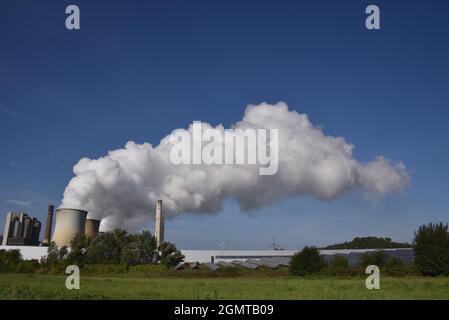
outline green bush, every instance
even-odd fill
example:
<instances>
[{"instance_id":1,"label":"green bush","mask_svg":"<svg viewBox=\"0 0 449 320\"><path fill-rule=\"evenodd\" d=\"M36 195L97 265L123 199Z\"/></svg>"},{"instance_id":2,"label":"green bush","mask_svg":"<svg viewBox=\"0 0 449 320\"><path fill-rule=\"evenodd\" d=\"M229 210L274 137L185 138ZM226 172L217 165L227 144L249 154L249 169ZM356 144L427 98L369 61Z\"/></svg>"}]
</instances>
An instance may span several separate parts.
<instances>
[{"instance_id":1,"label":"green bush","mask_svg":"<svg viewBox=\"0 0 449 320\"><path fill-rule=\"evenodd\" d=\"M292 258L290 262L290 271L293 275L300 276L304 276L314 274L320 272L325 266L324 259L320 255L318 249L315 247L306 247L300 252L295 254Z\"/></svg>"},{"instance_id":2,"label":"green bush","mask_svg":"<svg viewBox=\"0 0 449 320\"><path fill-rule=\"evenodd\" d=\"M13 250L2 250L4 249L0 250L0 272L14 272L17 267L22 260L22 256L21 255L20 250L15 249Z\"/></svg>"},{"instance_id":3,"label":"green bush","mask_svg":"<svg viewBox=\"0 0 449 320\"><path fill-rule=\"evenodd\" d=\"M184 257L174 244L167 242L162 242L159 247L161 264L165 265L168 268L177 266L179 263L183 262L184 258Z\"/></svg>"},{"instance_id":4,"label":"green bush","mask_svg":"<svg viewBox=\"0 0 449 320\"><path fill-rule=\"evenodd\" d=\"M51 270L57 269L57 266L62 263L60 262L65 262L65 259L67 255L68 251L67 247L63 246L64 247L58 248L58 247L54 241L50 242L47 248L47 253L46 257L41 259L41 265L46 271Z\"/></svg>"},{"instance_id":5,"label":"green bush","mask_svg":"<svg viewBox=\"0 0 449 320\"><path fill-rule=\"evenodd\" d=\"M367 252L361 255L359 259L359 266L364 270L365 270L367 266L372 265L379 266L377 267L382 268L385 264L387 260L387 255L382 251L376 251L372 252Z\"/></svg>"},{"instance_id":6,"label":"green bush","mask_svg":"<svg viewBox=\"0 0 449 320\"><path fill-rule=\"evenodd\" d=\"M129 265L147 264L156 263L158 258L157 243L155 238L150 232L146 231L135 234L129 234L123 230L117 229L110 232L106 232L98 235L89 243L83 243L84 246L82 250L78 250L82 254L77 254L77 257L84 256L87 258L87 262L91 264L114 264L123 263Z\"/></svg>"},{"instance_id":7,"label":"green bush","mask_svg":"<svg viewBox=\"0 0 449 320\"><path fill-rule=\"evenodd\" d=\"M441 223L435 224L421 225L417 231L415 231L415 236L413 244L415 255L415 264L420 273L427 276L449 275L449 239L448 224L445 224Z\"/></svg>"},{"instance_id":8,"label":"green bush","mask_svg":"<svg viewBox=\"0 0 449 320\"><path fill-rule=\"evenodd\" d=\"M87 262L87 251L90 244L90 238L89 238L85 235L76 234L74 238L72 239L70 247L70 251L67 255L67 259L68 263L77 265L81 265Z\"/></svg>"},{"instance_id":9,"label":"green bush","mask_svg":"<svg viewBox=\"0 0 449 320\"><path fill-rule=\"evenodd\" d=\"M16 268L15 271L17 273L34 273L38 270L40 269L40 265L38 261L36 260L23 260L18 263Z\"/></svg>"},{"instance_id":10,"label":"green bush","mask_svg":"<svg viewBox=\"0 0 449 320\"><path fill-rule=\"evenodd\" d=\"M349 266L348 260L343 256L339 255L333 255L331 259L328 264L324 270L324 274L327 275L337 276L342 275L340 276L346 275L350 275L354 272L353 271Z\"/></svg>"},{"instance_id":11,"label":"green bush","mask_svg":"<svg viewBox=\"0 0 449 320\"><path fill-rule=\"evenodd\" d=\"M130 266L129 270L129 274L135 275L139 275L154 276L163 275L167 270L165 266L160 264L143 264L139 265L136 265Z\"/></svg>"},{"instance_id":12,"label":"green bush","mask_svg":"<svg viewBox=\"0 0 449 320\"><path fill-rule=\"evenodd\" d=\"M121 263L117 263L119 264L86 264L82 266L81 265L81 270L82 274L89 275L98 275L119 274L123 274L128 272L129 268L127 264Z\"/></svg>"},{"instance_id":13,"label":"green bush","mask_svg":"<svg viewBox=\"0 0 449 320\"><path fill-rule=\"evenodd\" d=\"M131 235L129 243L123 251L122 261L130 265L149 264L156 263L158 258L157 243L156 239L150 232L146 231L141 231L143 232Z\"/></svg>"},{"instance_id":14,"label":"green bush","mask_svg":"<svg viewBox=\"0 0 449 320\"><path fill-rule=\"evenodd\" d=\"M94 264L116 264L120 263L125 255L126 249L131 239L130 235L124 230L118 229L112 230L114 231L102 233L98 235L93 239L91 244L88 249L86 255L89 263Z\"/></svg>"},{"instance_id":15,"label":"green bush","mask_svg":"<svg viewBox=\"0 0 449 320\"><path fill-rule=\"evenodd\" d=\"M417 275L418 273L414 265L415 264L406 264L402 262L399 258L395 257L388 257L386 262L383 268L383 270L387 275L392 276L402 276Z\"/></svg>"},{"instance_id":16,"label":"green bush","mask_svg":"<svg viewBox=\"0 0 449 320\"><path fill-rule=\"evenodd\" d=\"M329 266L330 267L338 269L344 269L348 267L349 265L348 261L344 256L338 255L334 255L330 261Z\"/></svg>"}]
</instances>

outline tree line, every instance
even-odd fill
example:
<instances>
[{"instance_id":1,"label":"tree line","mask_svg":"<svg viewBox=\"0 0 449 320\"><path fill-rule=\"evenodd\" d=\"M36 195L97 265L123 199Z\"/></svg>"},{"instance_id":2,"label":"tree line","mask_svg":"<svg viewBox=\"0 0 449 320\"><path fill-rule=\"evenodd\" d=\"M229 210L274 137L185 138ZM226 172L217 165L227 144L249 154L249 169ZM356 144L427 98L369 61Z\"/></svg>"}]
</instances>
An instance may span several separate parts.
<instances>
[{"instance_id":1,"label":"tree line","mask_svg":"<svg viewBox=\"0 0 449 320\"><path fill-rule=\"evenodd\" d=\"M376 265L385 271L389 275L396 275L419 274L426 276L449 276L449 225L441 223L422 225L415 231L412 247L414 251L415 258L413 264L409 265L404 264L399 258L389 256L386 252L381 251L369 252L363 254L360 258L357 266L350 266L346 258L340 255L336 255L327 263L319 253L319 249L315 247L306 247L300 252L293 256L290 263L290 270L293 275L302 276L317 274L344 275L359 274L364 271L368 265ZM354 242L360 244L361 242L356 241Z\"/></svg>"},{"instance_id":2,"label":"tree line","mask_svg":"<svg viewBox=\"0 0 449 320\"><path fill-rule=\"evenodd\" d=\"M340 243L327 246L322 249L378 249L399 248L411 248L412 244L407 243L393 242L391 238L385 237L387 238L370 236L368 237L355 237L352 241Z\"/></svg>"},{"instance_id":3,"label":"tree line","mask_svg":"<svg viewBox=\"0 0 449 320\"><path fill-rule=\"evenodd\" d=\"M58 248L54 242L50 243L47 250L47 255L42 263L50 265L60 263L80 265L87 264L122 264L129 265L152 264L162 264L168 267L172 267L177 265L183 261L184 257L174 244L167 242L162 242L158 247L156 238L148 231L143 231L139 233L131 234L124 230L120 229L97 234L95 237L91 238L81 234L77 234L71 241L70 249L63 247Z\"/></svg>"},{"instance_id":4,"label":"tree line","mask_svg":"<svg viewBox=\"0 0 449 320\"><path fill-rule=\"evenodd\" d=\"M89 238L84 235L77 234L71 242L70 249L67 246L59 247L52 241L47 248L47 255L39 260L23 260L20 250L0 250L0 272L11 272L26 273L54 271L59 272L63 271L67 265L76 265L80 267L87 265L115 265L121 269L125 269L130 266L157 264L163 265L168 268L176 266L184 261L184 257L174 244L167 242L162 242L158 247L156 238L149 231L143 231L139 233L131 234L124 230L116 229L115 230L97 234L94 238Z\"/></svg>"}]
</instances>

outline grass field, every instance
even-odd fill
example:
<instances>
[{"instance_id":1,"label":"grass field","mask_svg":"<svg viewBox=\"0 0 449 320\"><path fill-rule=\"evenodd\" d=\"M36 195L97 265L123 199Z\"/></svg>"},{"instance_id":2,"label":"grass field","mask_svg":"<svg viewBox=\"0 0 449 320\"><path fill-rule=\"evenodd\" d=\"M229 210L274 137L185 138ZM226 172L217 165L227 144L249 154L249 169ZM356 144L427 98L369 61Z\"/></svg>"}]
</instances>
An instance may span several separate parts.
<instances>
[{"instance_id":1,"label":"grass field","mask_svg":"<svg viewBox=\"0 0 449 320\"><path fill-rule=\"evenodd\" d=\"M81 289L68 291L65 287L65 277L57 275L15 274L0 274L0 299L449 299L449 278L429 278L415 277L393 278L389 277L381 278L381 290L366 290L363 278L354 277L350 278L338 278L308 279L291 277L265 278L152 278L110 277L81 277Z\"/></svg>"}]
</instances>

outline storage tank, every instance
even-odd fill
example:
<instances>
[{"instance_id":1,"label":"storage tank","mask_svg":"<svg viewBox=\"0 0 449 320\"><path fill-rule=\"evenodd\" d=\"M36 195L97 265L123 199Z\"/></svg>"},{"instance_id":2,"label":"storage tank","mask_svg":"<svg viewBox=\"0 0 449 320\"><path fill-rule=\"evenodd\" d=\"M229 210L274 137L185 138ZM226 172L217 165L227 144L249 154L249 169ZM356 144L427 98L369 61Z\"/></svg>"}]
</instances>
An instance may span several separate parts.
<instances>
[{"instance_id":1,"label":"storage tank","mask_svg":"<svg viewBox=\"0 0 449 320\"><path fill-rule=\"evenodd\" d=\"M85 234L85 226L87 214L87 211L75 209L60 208L56 210L56 219L54 231L52 241L54 241L58 247L65 246L69 247L72 240L76 234Z\"/></svg>"},{"instance_id":2,"label":"storage tank","mask_svg":"<svg viewBox=\"0 0 449 320\"><path fill-rule=\"evenodd\" d=\"M87 218L86 220L85 227L85 233L86 237L91 238L92 238L98 234L101 221L101 220Z\"/></svg>"}]
</instances>

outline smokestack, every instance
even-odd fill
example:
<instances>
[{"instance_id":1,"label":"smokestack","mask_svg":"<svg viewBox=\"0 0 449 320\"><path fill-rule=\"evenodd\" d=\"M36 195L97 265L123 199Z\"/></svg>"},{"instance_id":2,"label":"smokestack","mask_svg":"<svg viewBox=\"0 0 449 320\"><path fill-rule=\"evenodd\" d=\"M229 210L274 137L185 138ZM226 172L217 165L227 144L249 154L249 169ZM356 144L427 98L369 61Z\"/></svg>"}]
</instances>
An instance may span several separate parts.
<instances>
[{"instance_id":1,"label":"smokestack","mask_svg":"<svg viewBox=\"0 0 449 320\"><path fill-rule=\"evenodd\" d=\"M86 221L87 211L75 209L69 209L61 208L56 210L56 219L54 231L52 241L54 241L58 247L66 246L70 247L72 239L74 238L76 234L85 234L85 225Z\"/></svg>"},{"instance_id":2,"label":"smokestack","mask_svg":"<svg viewBox=\"0 0 449 320\"><path fill-rule=\"evenodd\" d=\"M162 200L157 200L156 211L155 231L155 235L157 242L158 245L162 242L164 241L164 225L165 223L163 214L162 209Z\"/></svg>"},{"instance_id":3,"label":"smokestack","mask_svg":"<svg viewBox=\"0 0 449 320\"><path fill-rule=\"evenodd\" d=\"M86 219L85 228L85 234L87 238L92 238L96 236L99 232L99 228L100 226L101 220L91 219Z\"/></svg>"},{"instance_id":4,"label":"smokestack","mask_svg":"<svg viewBox=\"0 0 449 320\"><path fill-rule=\"evenodd\" d=\"M53 215L54 207L53 205L49 205L48 208L47 220L46 225L44 236L42 243L42 245L46 246L50 243L52 226Z\"/></svg>"}]
</instances>

